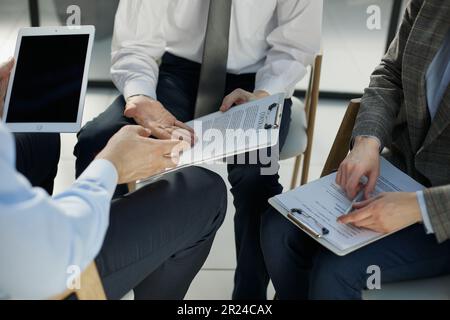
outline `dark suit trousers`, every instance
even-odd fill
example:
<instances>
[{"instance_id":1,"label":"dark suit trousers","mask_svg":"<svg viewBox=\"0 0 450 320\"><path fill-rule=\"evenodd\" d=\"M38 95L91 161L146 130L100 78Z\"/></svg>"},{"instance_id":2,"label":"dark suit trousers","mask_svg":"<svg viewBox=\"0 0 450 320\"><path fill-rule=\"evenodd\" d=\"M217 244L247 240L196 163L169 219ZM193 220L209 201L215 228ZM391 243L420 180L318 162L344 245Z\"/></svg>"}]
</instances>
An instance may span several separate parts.
<instances>
[{"instance_id":1,"label":"dark suit trousers","mask_svg":"<svg viewBox=\"0 0 450 320\"><path fill-rule=\"evenodd\" d=\"M25 176L34 187L40 187L47 191L48 194L52 195L54 184L54 180L57 174L58 164L60 156L60 135L52 133L18 133L14 134L16 145L16 169Z\"/></svg>"},{"instance_id":2,"label":"dark suit trousers","mask_svg":"<svg viewBox=\"0 0 450 320\"><path fill-rule=\"evenodd\" d=\"M261 241L265 259L272 280L279 299L362 299L362 290L366 288L368 279L371 285L373 280L368 278L374 273L367 267L376 266L380 269L381 290L384 283L432 277L450 273L450 240L438 245L434 235L426 235L423 225L417 224L396 233L347 255L340 257L323 247L295 226L274 209L265 212L262 220Z\"/></svg>"},{"instance_id":3,"label":"dark suit trousers","mask_svg":"<svg viewBox=\"0 0 450 320\"><path fill-rule=\"evenodd\" d=\"M101 250L96 261L108 299L120 299L130 290L134 288L136 299L183 299L191 282L206 260L216 233L223 221L226 211L226 187L221 177L204 169L192 167L165 176L161 179L135 192L112 201L109 227ZM60 134L16 134L17 156L17 168L34 186L43 188L51 194L60 154ZM192 201L196 196L202 197L202 201Z\"/></svg>"},{"instance_id":4,"label":"dark suit trousers","mask_svg":"<svg viewBox=\"0 0 450 320\"><path fill-rule=\"evenodd\" d=\"M236 209L235 224L237 259L237 268L235 278L235 287L233 298L238 299L266 299L266 292L269 279L264 262L260 246L260 218L263 212L269 208L267 199L282 192L278 174L268 175L261 175L261 169L265 165L259 164L237 164L228 166L229 176ZM201 65L169 54L165 54L161 63L157 92L158 100L176 117L185 123L193 118ZM123 97L119 97L106 111L83 128L78 137L78 143L75 148L74 153L77 158L76 168L78 176L95 156L106 144L109 138L123 126L129 124L134 124L133 120L128 119L123 116L125 102ZM246 74L238 75L228 74L225 95L238 88L253 91L255 83L255 74ZM288 131L292 101L286 99L280 135L280 147L284 144ZM126 192L126 188L120 186L115 194L122 194ZM201 203L200 199L196 202Z\"/></svg>"},{"instance_id":5,"label":"dark suit trousers","mask_svg":"<svg viewBox=\"0 0 450 320\"><path fill-rule=\"evenodd\" d=\"M227 202L225 185L221 177L207 170L195 166L165 176L157 181L133 193L121 197L113 201L111 209L110 222L103 246L96 261L108 299L119 299L134 287L135 299L183 299L192 281L203 265L208 256L216 233L225 218ZM202 201L192 200L201 197Z\"/></svg>"}]
</instances>

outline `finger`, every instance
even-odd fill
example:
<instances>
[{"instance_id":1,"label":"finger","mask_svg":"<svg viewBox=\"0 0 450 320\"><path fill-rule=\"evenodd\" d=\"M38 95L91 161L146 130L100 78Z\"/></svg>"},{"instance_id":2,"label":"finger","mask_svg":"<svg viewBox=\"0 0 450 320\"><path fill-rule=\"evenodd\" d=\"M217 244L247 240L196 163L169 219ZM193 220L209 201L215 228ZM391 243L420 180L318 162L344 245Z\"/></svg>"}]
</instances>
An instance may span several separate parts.
<instances>
[{"instance_id":1,"label":"finger","mask_svg":"<svg viewBox=\"0 0 450 320\"><path fill-rule=\"evenodd\" d=\"M5 97L8 86L9 79L9 75L0 80L0 100L1 100Z\"/></svg>"},{"instance_id":2,"label":"finger","mask_svg":"<svg viewBox=\"0 0 450 320\"><path fill-rule=\"evenodd\" d=\"M347 174L347 165L343 165L342 167L341 178L341 185L340 185L344 190L345 191L346 191L345 186L346 188Z\"/></svg>"},{"instance_id":3,"label":"finger","mask_svg":"<svg viewBox=\"0 0 450 320\"><path fill-rule=\"evenodd\" d=\"M174 140L180 140L185 141L191 144L192 145L193 144L195 140L194 137L192 133L184 129L176 128L178 127L174 127L168 131L171 131L173 141Z\"/></svg>"},{"instance_id":4,"label":"finger","mask_svg":"<svg viewBox=\"0 0 450 320\"><path fill-rule=\"evenodd\" d=\"M353 211L353 212L346 215L343 215L338 218L337 221L343 224L355 223L356 222L367 218L371 216L371 211L366 209L358 209L360 210Z\"/></svg>"},{"instance_id":5,"label":"finger","mask_svg":"<svg viewBox=\"0 0 450 320\"><path fill-rule=\"evenodd\" d=\"M170 157L168 158L164 158L162 162L163 166L164 166L163 170L169 169L173 168L177 166L179 162L179 157Z\"/></svg>"},{"instance_id":6,"label":"finger","mask_svg":"<svg viewBox=\"0 0 450 320\"><path fill-rule=\"evenodd\" d=\"M136 133L140 136L146 138L150 137L151 135L151 130L143 127L141 126L134 126L138 128L136 128Z\"/></svg>"},{"instance_id":7,"label":"finger","mask_svg":"<svg viewBox=\"0 0 450 320\"><path fill-rule=\"evenodd\" d=\"M136 104L132 103L133 102L128 102L125 106L124 115L125 117L130 118L134 118L137 116L137 112L138 110Z\"/></svg>"},{"instance_id":8,"label":"finger","mask_svg":"<svg viewBox=\"0 0 450 320\"><path fill-rule=\"evenodd\" d=\"M336 184L340 186L341 184L340 182L341 180L342 171L341 168L340 166L336 174L336 178L335 180Z\"/></svg>"},{"instance_id":9,"label":"finger","mask_svg":"<svg viewBox=\"0 0 450 320\"><path fill-rule=\"evenodd\" d=\"M346 182L346 188L347 194L351 200L352 199L357 195L358 189L360 189L360 180L363 175L363 172L358 169L354 169L350 174L350 175Z\"/></svg>"},{"instance_id":10,"label":"finger","mask_svg":"<svg viewBox=\"0 0 450 320\"><path fill-rule=\"evenodd\" d=\"M125 131L139 136L145 138L151 137L150 136L152 131L139 125L127 125L122 128L121 131Z\"/></svg>"},{"instance_id":11,"label":"finger","mask_svg":"<svg viewBox=\"0 0 450 320\"><path fill-rule=\"evenodd\" d=\"M371 198L360 202L356 202L353 204L353 208L356 209L360 209L365 207L371 203L375 200L375 198Z\"/></svg>"},{"instance_id":12,"label":"finger","mask_svg":"<svg viewBox=\"0 0 450 320\"><path fill-rule=\"evenodd\" d=\"M375 188L378 178L379 175L377 171L373 170L375 171L370 172L367 184L365 188L365 199L369 199L371 194L374 192Z\"/></svg>"},{"instance_id":13,"label":"finger","mask_svg":"<svg viewBox=\"0 0 450 320\"><path fill-rule=\"evenodd\" d=\"M162 140L157 143L161 146L160 151L162 155L169 156L178 155L184 151L185 151L190 148L190 144L186 142L177 140Z\"/></svg>"},{"instance_id":14,"label":"finger","mask_svg":"<svg viewBox=\"0 0 450 320\"><path fill-rule=\"evenodd\" d=\"M5 62L0 64L0 78L2 78L9 75L11 71L14 66L15 61L14 58L10 58Z\"/></svg>"},{"instance_id":15,"label":"finger","mask_svg":"<svg viewBox=\"0 0 450 320\"><path fill-rule=\"evenodd\" d=\"M175 121L175 126L176 126L180 128L184 129L193 134L194 134L194 129L182 122L178 120Z\"/></svg>"},{"instance_id":16,"label":"finger","mask_svg":"<svg viewBox=\"0 0 450 320\"><path fill-rule=\"evenodd\" d=\"M168 131L167 130L154 125L149 123L148 125L152 132L152 135L157 138L159 139L166 140L171 140L172 138L172 134Z\"/></svg>"},{"instance_id":17,"label":"finger","mask_svg":"<svg viewBox=\"0 0 450 320\"><path fill-rule=\"evenodd\" d=\"M240 100L242 101L246 101L248 100L248 96L247 96L245 91L240 89L236 89L230 94L224 98L220 111L225 112L229 110L236 102Z\"/></svg>"},{"instance_id":18,"label":"finger","mask_svg":"<svg viewBox=\"0 0 450 320\"><path fill-rule=\"evenodd\" d=\"M373 224L374 224L374 220L372 216L369 217L365 219L360 220L353 223L354 226L360 228L365 228Z\"/></svg>"}]
</instances>

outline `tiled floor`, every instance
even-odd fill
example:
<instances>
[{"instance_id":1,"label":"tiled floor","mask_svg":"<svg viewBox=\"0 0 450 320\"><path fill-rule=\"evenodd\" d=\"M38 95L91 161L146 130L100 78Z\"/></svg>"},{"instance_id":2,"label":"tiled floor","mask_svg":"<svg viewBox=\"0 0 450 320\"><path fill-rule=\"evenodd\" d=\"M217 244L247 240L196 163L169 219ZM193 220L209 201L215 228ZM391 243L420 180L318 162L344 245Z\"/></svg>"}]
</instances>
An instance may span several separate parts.
<instances>
[{"instance_id":1,"label":"tiled floor","mask_svg":"<svg viewBox=\"0 0 450 320\"><path fill-rule=\"evenodd\" d=\"M202 270L194 281L187 295L187 299L230 299L233 285L233 276L235 265L235 256L233 222L234 209L232 203L232 197L229 193L229 202L227 216L223 226L218 233L210 255ZM319 177L325 159L344 113L346 101L324 101L320 102L318 110L316 130L311 165L310 180ZM74 134L63 134L62 139L62 151L58 175L56 179L55 192L63 190L74 181L74 157L72 153L76 138ZM84 123L88 121L104 110L114 99L118 93L114 90L95 89L89 91L86 102L84 118ZM293 160L282 161L280 173L282 183L287 189L290 183L293 165ZM222 175L226 182L226 169L224 165L207 166ZM274 289L269 288L269 297L273 295Z\"/></svg>"}]
</instances>

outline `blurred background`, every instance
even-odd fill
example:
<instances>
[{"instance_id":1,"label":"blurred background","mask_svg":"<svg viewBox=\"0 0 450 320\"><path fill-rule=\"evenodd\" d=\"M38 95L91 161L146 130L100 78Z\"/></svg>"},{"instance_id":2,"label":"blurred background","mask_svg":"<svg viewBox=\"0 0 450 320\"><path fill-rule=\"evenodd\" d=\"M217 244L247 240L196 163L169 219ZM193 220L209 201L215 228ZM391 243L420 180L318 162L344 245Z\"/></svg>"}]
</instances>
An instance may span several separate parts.
<instances>
[{"instance_id":1,"label":"blurred background","mask_svg":"<svg viewBox=\"0 0 450 320\"><path fill-rule=\"evenodd\" d=\"M317 114L310 173L310 180L318 178L350 98L360 97L369 82L369 76L380 60L394 36L406 4L407 0L324 0L323 39L323 62L320 91L320 99ZM109 74L111 41L115 13L119 0L0 0L0 62L13 55L18 29L28 26L46 26L65 25L67 17L66 10L69 5L75 4L81 8L81 23L95 25L97 32L89 79L89 86L84 115L83 123L87 122L104 110L119 93L115 90ZM229 206L226 220L217 237L210 256L191 287L187 299L230 299L232 290L235 259L232 197L229 193ZM74 181L74 158L72 154L76 138L75 134L63 134L62 139L62 152L56 184L56 192L61 191ZM381 28L373 30L367 29L368 6L377 5L381 10ZM285 188L289 187L294 163L292 159L281 162L280 172L281 180ZM307 83L306 79L298 84L296 94L299 98L303 98ZM217 172L226 179L226 168L222 164L207 167ZM272 287L268 294L274 296Z\"/></svg>"}]
</instances>

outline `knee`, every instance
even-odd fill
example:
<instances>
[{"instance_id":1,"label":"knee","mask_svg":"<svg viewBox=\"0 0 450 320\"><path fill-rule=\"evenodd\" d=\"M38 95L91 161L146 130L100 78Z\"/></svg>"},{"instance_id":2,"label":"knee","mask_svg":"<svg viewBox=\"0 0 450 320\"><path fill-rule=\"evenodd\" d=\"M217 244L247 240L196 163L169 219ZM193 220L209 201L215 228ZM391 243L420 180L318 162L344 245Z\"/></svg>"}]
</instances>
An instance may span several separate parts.
<instances>
[{"instance_id":1,"label":"knee","mask_svg":"<svg viewBox=\"0 0 450 320\"><path fill-rule=\"evenodd\" d=\"M200 207L199 213L203 212L206 220L210 222L212 227L216 230L222 225L227 209L227 188L221 176L209 170L198 167L192 167L182 171L181 173L186 181L194 182L189 184L188 191L188 197L192 197L201 200L197 202Z\"/></svg>"},{"instance_id":2,"label":"knee","mask_svg":"<svg viewBox=\"0 0 450 320\"><path fill-rule=\"evenodd\" d=\"M359 266L358 262L351 258L351 256L340 257L330 252L322 251L317 257L311 274L309 295L310 299L320 300L355 299L361 299L361 293L364 287L363 282L364 276L363 271Z\"/></svg>"},{"instance_id":3,"label":"knee","mask_svg":"<svg viewBox=\"0 0 450 320\"><path fill-rule=\"evenodd\" d=\"M294 263L303 268L309 268L313 257L317 248L315 241L310 238L280 214L277 210L270 208L262 215L261 224L261 245L267 266L270 270L271 276L276 276L275 273L279 273L278 276L282 276L285 271L285 266Z\"/></svg>"},{"instance_id":4,"label":"knee","mask_svg":"<svg viewBox=\"0 0 450 320\"><path fill-rule=\"evenodd\" d=\"M106 145L107 141L101 141L100 137L104 136L100 127L95 125L94 120L86 124L79 132L77 135L77 142L74 151L74 155L78 158L88 154L96 153Z\"/></svg>"}]
</instances>

